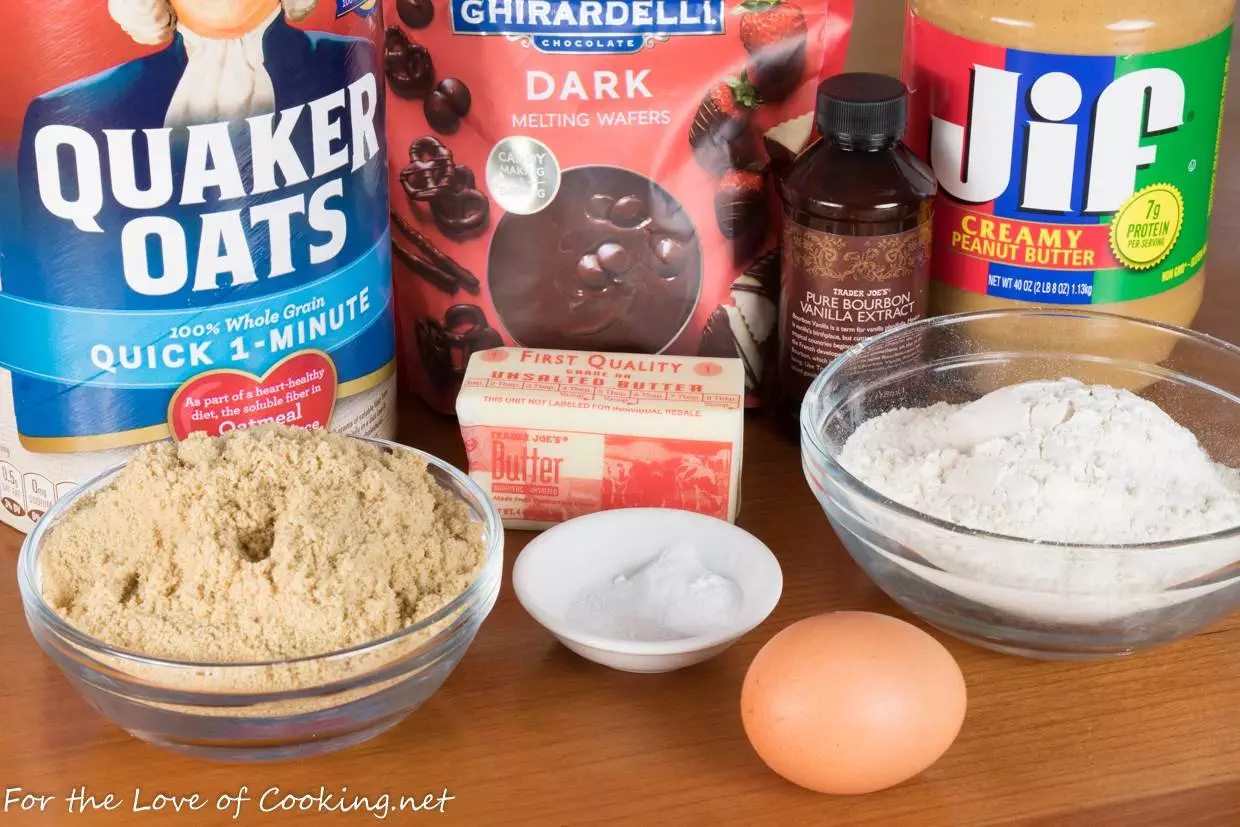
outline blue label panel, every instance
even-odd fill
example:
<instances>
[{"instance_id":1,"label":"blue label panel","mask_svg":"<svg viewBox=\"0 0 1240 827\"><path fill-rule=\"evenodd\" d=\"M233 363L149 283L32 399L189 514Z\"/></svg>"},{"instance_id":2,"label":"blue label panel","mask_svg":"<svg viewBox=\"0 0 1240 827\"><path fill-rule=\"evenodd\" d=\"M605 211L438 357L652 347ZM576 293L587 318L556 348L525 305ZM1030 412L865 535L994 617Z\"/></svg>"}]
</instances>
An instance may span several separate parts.
<instances>
[{"instance_id":1,"label":"blue label panel","mask_svg":"<svg viewBox=\"0 0 1240 827\"><path fill-rule=\"evenodd\" d=\"M7 333L0 341L0 365L14 372L67 385L88 384L120 388L175 388L198 374L218 368L241 369L258 375L297 350L312 348L334 353L374 324L386 320L390 298L390 243L386 236L363 257L323 279L278 294L192 311L105 311L38 304L0 292L0 329Z\"/></svg>"},{"instance_id":2,"label":"blue label panel","mask_svg":"<svg viewBox=\"0 0 1240 827\"><path fill-rule=\"evenodd\" d=\"M989 295L1001 298L1045 304L1057 304L1074 305L1089 304L1092 296L1095 275L1093 271L1042 270L1005 264L991 264L987 291Z\"/></svg>"},{"instance_id":3,"label":"blue label panel","mask_svg":"<svg viewBox=\"0 0 1240 827\"><path fill-rule=\"evenodd\" d=\"M363 17L368 17L374 14L378 7L378 0L337 0L337 18L341 18L351 13L355 13Z\"/></svg>"},{"instance_id":4,"label":"blue label panel","mask_svg":"<svg viewBox=\"0 0 1240 827\"><path fill-rule=\"evenodd\" d=\"M641 36L620 37L616 36L580 36L570 37L543 35L531 38L536 49L545 53L576 54L635 54L643 48L645 41Z\"/></svg>"},{"instance_id":5,"label":"blue label panel","mask_svg":"<svg viewBox=\"0 0 1240 827\"><path fill-rule=\"evenodd\" d=\"M1082 214L1088 177L1087 160L1090 155L1093 109L1087 102L1096 101L1115 78L1116 58L1066 55L1051 55L1012 49L1007 52L1006 69L1020 74L1016 111L1016 139L1012 151L1011 186L995 203L993 213L997 216L1035 222L1052 221L1057 224L1098 224L1098 217ZM1082 89L1082 105L1069 117L1056 123L1076 126L1076 158L1064 158L1062 163L1079 165L1074 171L1072 203L1076 212L1047 214L1022 209L1026 156L1025 125L1043 120L1040 114L1034 111L1031 94L1034 83L1050 72L1064 73L1075 79Z\"/></svg>"}]
</instances>

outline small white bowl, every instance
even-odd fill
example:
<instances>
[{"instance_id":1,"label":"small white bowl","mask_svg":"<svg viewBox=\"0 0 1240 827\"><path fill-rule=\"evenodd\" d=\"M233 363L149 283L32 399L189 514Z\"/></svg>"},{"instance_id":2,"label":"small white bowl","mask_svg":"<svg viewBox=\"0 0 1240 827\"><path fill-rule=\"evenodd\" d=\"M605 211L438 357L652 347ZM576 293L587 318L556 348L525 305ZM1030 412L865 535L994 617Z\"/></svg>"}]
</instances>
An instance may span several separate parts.
<instances>
[{"instance_id":1,"label":"small white bowl","mask_svg":"<svg viewBox=\"0 0 1240 827\"><path fill-rule=\"evenodd\" d=\"M513 586L517 598L528 613L572 651L592 661L624 672L663 674L712 659L763 622L777 606L783 587L782 569L772 552L753 535L725 521L686 511L650 508L605 511L568 521L541 534L525 548L514 563ZM676 542L692 543L704 567L736 582L742 593L741 607L732 626L716 634L653 642L605 638L573 628L567 620L570 607L578 598L608 584L618 575L640 568Z\"/></svg>"}]
</instances>

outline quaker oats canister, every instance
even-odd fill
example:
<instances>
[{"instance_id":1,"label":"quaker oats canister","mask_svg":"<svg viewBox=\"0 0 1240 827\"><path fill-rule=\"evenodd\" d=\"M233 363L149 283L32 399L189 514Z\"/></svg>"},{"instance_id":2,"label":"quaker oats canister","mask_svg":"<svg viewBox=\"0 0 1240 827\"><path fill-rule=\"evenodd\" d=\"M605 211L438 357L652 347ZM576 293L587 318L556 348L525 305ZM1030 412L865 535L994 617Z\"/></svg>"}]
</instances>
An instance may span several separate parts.
<instances>
[{"instance_id":1,"label":"quaker oats canister","mask_svg":"<svg viewBox=\"0 0 1240 827\"><path fill-rule=\"evenodd\" d=\"M26 531L69 488L125 457L134 446L199 430L215 434L272 422L370 435L391 435L394 425L394 339L391 312L384 89L377 67L382 25L376 0L53 0L16 7L6 18L0 156L0 519Z\"/></svg>"}]
</instances>

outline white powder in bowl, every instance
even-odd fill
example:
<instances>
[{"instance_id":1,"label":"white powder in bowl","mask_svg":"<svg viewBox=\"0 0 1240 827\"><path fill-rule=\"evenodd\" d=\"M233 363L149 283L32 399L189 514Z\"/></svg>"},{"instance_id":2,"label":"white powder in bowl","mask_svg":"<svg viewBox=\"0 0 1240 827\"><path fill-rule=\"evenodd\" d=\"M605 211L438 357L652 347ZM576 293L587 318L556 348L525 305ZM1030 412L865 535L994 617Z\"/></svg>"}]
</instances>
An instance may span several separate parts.
<instances>
[{"instance_id":1,"label":"white powder in bowl","mask_svg":"<svg viewBox=\"0 0 1240 827\"><path fill-rule=\"evenodd\" d=\"M739 614L744 598L736 581L705 568L691 542L677 542L636 571L618 574L602 587L585 593L570 605L566 619L569 625L580 631L614 640L655 642L685 639L719 632L730 628Z\"/></svg>"},{"instance_id":2,"label":"white powder in bowl","mask_svg":"<svg viewBox=\"0 0 1240 827\"><path fill-rule=\"evenodd\" d=\"M1124 545L1187 539L1240 526L1240 471L1213 462L1193 435L1155 404L1128 391L1065 380L1017 384L996 391L972 403L890 411L861 425L845 444L839 461L855 477L889 498L916 511L968 528L1030 540L1091 545Z\"/></svg>"},{"instance_id":3,"label":"white powder in bowl","mask_svg":"<svg viewBox=\"0 0 1240 827\"><path fill-rule=\"evenodd\" d=\"M893 411L862 424L845 445L840 461L852 474L897 503L956 525L1035 542L978 536L903 516L841 489L836 496L839 513L869 524L875 531L848 535L854 545L926 582L975 602L1037 622L1092 626L1196 600L1228 584L1211 576L1240 562L1240 541L1230 536L1177 548L1134 549L1126 545L1190 538L1240 525L1240 473L1211 461L1194 436L1155 405L1126 391L1063 380L1010 386L962 407L942 404L923 409ZM1090 544L1117 548L1080 548L1056 543Z\"/></svg>"}]
</instances>

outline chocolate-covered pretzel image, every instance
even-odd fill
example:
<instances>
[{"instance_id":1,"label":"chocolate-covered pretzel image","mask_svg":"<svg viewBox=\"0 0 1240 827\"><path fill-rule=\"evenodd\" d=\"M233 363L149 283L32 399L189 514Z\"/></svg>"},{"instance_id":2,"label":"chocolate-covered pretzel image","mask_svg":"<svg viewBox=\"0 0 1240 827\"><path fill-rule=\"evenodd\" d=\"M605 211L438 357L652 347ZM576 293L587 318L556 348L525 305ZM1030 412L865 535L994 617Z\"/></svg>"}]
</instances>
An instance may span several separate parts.
<instances>
[{"instance_id":1,"label":"chocolate-covered pretzel image","mask_svg":"<svg viewBox=\"0 0 1240 827\"><path fill-rule=\"evenodd\" d=\"M461 303L448 308L442 321L432 318L422 318L416 323L415 330L421 361L432 384L441 389L462 381L470 359L474 353L503 346L504 342L499 332L491 327L484 310L476 305Z\"/></svg>"},{"instance_id":2,"label":"chocolate-covered pretzel image","mask_svg":"<svg viewBox=\"0 0 1240 827\"><path fill-rule=\"evenodd\" d=\"M470 359L475 352L503 346L503 341L498 332L491 328L482 308L469 304L459 304L451 307L445 312L444 323L450 342L454 372L462 377Z\"/></svg>"},{"instance_id":3,"label":"chocolate-covered pretzel image","mask_svg":"<svg viewBox=\"0 0 1240 827\"><path fill-rule=\"evenodd\" d=\"M427 202L451 188L453 184L456 166L451 150L435 137L424 136L411 143L409 150L409 163L399 175L402 186L410 200L415 201Z\"/></svg>"},{"instance_id":4,"label":"chocolate-covered pretzel image","mask_svg":"<svg viewBox=\"0 0 1240 827\"><path fill-rule=\"evenodd\" d=\"M452 186L430 201L430 211L439 229L454 240L463 240L479 233L490 224L490 199L474 186L474 174L466 166L457 166Z\"/></svg>"},{"instance_id":5,"label":"chocolate-covered pretzel image","mask_svg":"<svg viewBox=\"0 0 1240 827\"><path fill-rule=\"evenodd\" d=\"M410 40L403 31L395 27L390 27L385 31L384 56L384 67L389 87L395 95L408 99L418 99L426 97L435 85L435 71L429 51L422 45Z\"/></svg>"}]
</instances>

